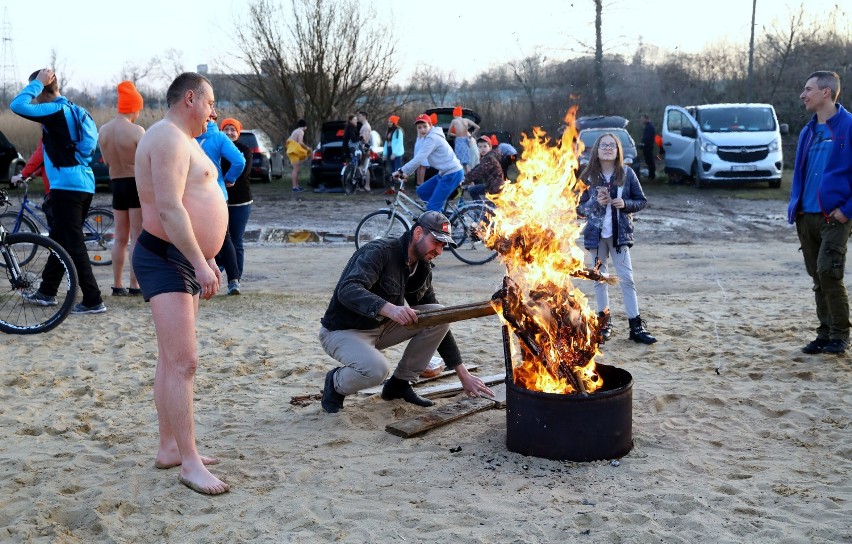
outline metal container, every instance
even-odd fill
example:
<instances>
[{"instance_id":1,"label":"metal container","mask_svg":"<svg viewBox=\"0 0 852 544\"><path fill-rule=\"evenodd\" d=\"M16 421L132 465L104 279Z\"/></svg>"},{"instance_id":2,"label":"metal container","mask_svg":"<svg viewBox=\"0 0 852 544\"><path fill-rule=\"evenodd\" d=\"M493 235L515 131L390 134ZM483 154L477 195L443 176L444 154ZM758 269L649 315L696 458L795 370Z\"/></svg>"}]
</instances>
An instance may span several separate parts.
<instances>
[{"instance_id":1,"label":"metal container","mask_svg":"<svg viewBox=\"0 0 852 544\"><path fill-rule=\"evenodd\" d=\"M604 383L603 388L589 395L544 393L532 391L517 385L509 378L506 383L507 431L507 446L510 451L527 455L557 460L580 461L608 460L622 457L632 449L632 375L625 370L604 364L597 364L596 368Z\"/></svg>"}]
</instances>

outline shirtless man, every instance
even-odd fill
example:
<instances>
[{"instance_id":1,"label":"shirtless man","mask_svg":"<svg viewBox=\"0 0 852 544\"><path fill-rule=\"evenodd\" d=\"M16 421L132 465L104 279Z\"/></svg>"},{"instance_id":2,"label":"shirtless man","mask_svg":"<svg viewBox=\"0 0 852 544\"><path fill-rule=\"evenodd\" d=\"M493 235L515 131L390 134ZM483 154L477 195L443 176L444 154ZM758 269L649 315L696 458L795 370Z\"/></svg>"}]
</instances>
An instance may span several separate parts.
<instances>
[{"instance_id":1,"label":"shirtless man","mask_svg":"<svg viewBox=\"0 0 852 544\"><path fill-rule=\"evenodd\" d=\"M370 155L369 151L372 145L372 131L371 126L368 121L368 115L364 110L357 113L358 121L361 125L359 132L360 137L367 150L362 156L362 162L361 166L364 170L365 174L365 184L364 189L367 193L371 191L371 182L369 166L370 160Z\"/></svg>"},{"instance_id":2,"label":"shirtless man","mask_svg":"<svg viewBox=\"0 0 852 544\"><path fill-rule=\"evenodd\" d=\"M217 169L194 139L203 132L214 107L213 89L207 79L197 73L184 73L177 77L167 91L168 110L164 119L153 125L140 140L135 159L137 185L141 206L143 227L133 255L133 264L144 299L150 303L158 345L158 357L154 383L154 397L157 410L160 435L155 467L166 468L180 465L179 481L197 492L214 495L229 491L229 486L209 472L205 465L215 464L218 460L199 455L196 447L193 412L193 381L198 361L196 327L199 298L210 299L219 290L221 275L214 259L223 242L228 222L227 205L217 181Z\"/></svg>"},{"instance_id":3,"label":"shirtless man","mask_svg":"<svg viewBox=\"0 0 852 544\"><path fill-rule=\"evenodd\" d=\"M449 134L455 134L455 139L454 150L456 155L463 167L466 174L469 171L471 166L471 152L470 135L481 127L470 120L463 117L463 110L459 105L453 109L453 119L450 124L449 129Z\"/></svg>"},{"instance_id":4,"label":"shirtless man","mask_svg":"<svg viewBox=\"0 0 852 544\"><path fill-rule=\"evenodd\" d=\"M98 142L104 161L108 164L112 191L112 204L115 220L115 236L112 252L114 283L112 289L112 296L141 295L132 265L130 269L129 290L123 286L123 271L129 241L131 264L133 247L142 229L142 218L138 193L135 180L134 163L137 146L145 131L141 126L135 124L143 107L143 98L131 81L124 81L118 84L117 116L102 126L99 131Z\"/></svg>"}]
</instances>

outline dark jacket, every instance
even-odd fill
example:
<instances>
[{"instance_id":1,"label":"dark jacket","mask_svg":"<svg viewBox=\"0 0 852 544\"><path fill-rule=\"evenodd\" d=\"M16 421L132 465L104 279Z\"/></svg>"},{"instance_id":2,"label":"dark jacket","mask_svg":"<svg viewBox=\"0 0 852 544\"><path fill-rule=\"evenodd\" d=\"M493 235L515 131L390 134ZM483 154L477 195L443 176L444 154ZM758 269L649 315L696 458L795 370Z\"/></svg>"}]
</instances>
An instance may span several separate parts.
<instances>
[{"instance_id":1,"label":"dark jacket","mask_svg":"<svg viewBox=\"0 0 852 544\"><path fill-rule=\"evenodd\" d=\"M470 170L465 177L465 181L484 185L488 194L496 194L501 191L505 180L503 171L501 164L502 155L498 149L494 148L481 159L478 165Z\"/></svg>"},{"instance_id":2,"label":"dark jacket","mask_svg":"<svg viewBox=\"0 0 852 544\"><path fill-rule=\"evenodd\" d=\"M388 302L400 306L407 302L410 307L438 303L431 283L433 264L427 261L420 261L413 275L408 265L408 248L411 238L411 231L398 238L376 240L359 248L352 256L342 272L327 309L321 320L322 326L331 331L348 329L367 330L379 327L387 319L379 315L380 309ZM451 333L449 331L438 349L448 369L462 363L460 354Z\"/></svg>"},{"instance_id":3,"label":"dark jacket","mask_svg":"<svg viewBox=\"0 0 852 544\"><path fill-rule=\"evenodd\" d=\"M624 167L625 172L623 189L621 196L625 204L624 208L618 209L613 207L612 212L617 214L618 230L614 244L616 247L623 246L632 247L634 241L633 234L634 228L632 214L645 208L647 201L640 184L632 168ZM577 214L587 217L583 231L585 249L596 249L599 245L603 220L605 216L606 208L598 203L596 196L598 186L607 186L606 180L602 177L597 180L587 180L589 186L581 196ZM616 198L617 188L613 186L609 190L612 197Z\"/></svg>"},{"instance_id":4,"label":"dark jacket","mask_svg":"<svg viewBox=\"0 0 852 544\"><path fill-rule=\"evenodd\" d=\"M825 122L832 136L831 151L818 190L818 201L821 210L826 216L838 207L847 217L852 217L852 114L837 103L837 112ZM800 207L807 173L807 160L810 147L813 143L814 131L817 119L815 114L801 132L798 141L788 214L788 223L794 223Z\"/></svg>"},{"instance_id":5,"label":"dark jacket","mask_svg":"<svg viewBox=\"0 0 852 544\"><path fill-rule=\"evenodd\" d=\"M251 189L250 178L253 154L252 150L242 142L236 141L234 143L245 159L245 165L242 172L235 181L233 186L226 188L228 195L228 205L244 204L253 201ZM227 158L223 157L221 163L222 171L229 171L230 167L230 162Z\"/></svg>"}]
</instances>

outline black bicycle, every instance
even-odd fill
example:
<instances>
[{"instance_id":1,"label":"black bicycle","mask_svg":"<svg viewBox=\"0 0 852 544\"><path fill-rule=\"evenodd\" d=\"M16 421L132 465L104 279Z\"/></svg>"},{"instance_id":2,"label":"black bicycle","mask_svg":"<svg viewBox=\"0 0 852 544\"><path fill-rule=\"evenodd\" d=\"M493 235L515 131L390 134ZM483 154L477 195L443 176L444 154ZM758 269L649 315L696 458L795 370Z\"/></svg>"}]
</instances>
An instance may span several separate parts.
<instances>
[{"instance_id":1,"label":"black bicycle","mask_svg":"<svg viewBox=\"0 0 852 544\"><path fill-rule=\"evenodd\" d=\"M2 269L0 276L0 331L12 334L34 334L46 332L58 326L69 314L74 304L78 283L76 268L67 252L54 240L36 233L9 233L0 223L0 262ZM58 293L54 296L46 296L38 292L46 266L61 278ZM7 207L11 204L5 191L0 190L0 205Z\"/></svg>"}]
</instances>

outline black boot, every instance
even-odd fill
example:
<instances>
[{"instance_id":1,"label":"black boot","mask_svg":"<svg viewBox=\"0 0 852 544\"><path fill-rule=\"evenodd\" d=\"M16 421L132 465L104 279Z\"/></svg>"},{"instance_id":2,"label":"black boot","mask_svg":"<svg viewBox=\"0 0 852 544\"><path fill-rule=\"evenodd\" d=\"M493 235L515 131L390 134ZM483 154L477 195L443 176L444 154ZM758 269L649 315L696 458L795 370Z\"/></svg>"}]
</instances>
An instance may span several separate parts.
<instances>
[{"instance_id":1,"label":"black boot","mask_svg":"<svg viewBox=\"0 0 852 544\"><path fill-rule=\"evenodd\" d=\"M599 312L597 317L598 321L598 325L600 332L600 343L604 343L610 339L613 331L611 321L609 310L608 309L601 312Z\"/></svg>"},{"instance_id":2,"label":"black boot","mask_svg":"<svg viewBox=\"0 0 852 544\"><path fill-rule=\"evenodd\" d=\"M387 400L392 400L401 398L407 402L420 406L426 407L434 405L434 401L418 396L408 381L391 376L384 386L381 395L382 399Z\"/></svg>"},{"instance_id":3,"label":"black boot","mask_svg":"<svg viewBox=\"0 0 852 544\"><path fill-rule=\"evenodd\" d=\"M639 343L650 344L654 343L658 340L645 329L645 322L641 319L641 315L634 318L629 318L630 333L629 335L630 339Z\"/></svg>"}]
</instances>

